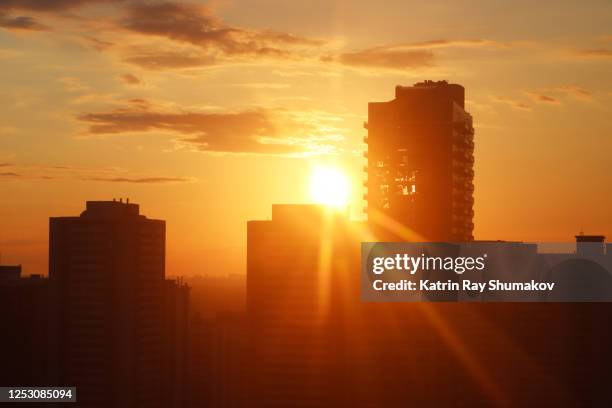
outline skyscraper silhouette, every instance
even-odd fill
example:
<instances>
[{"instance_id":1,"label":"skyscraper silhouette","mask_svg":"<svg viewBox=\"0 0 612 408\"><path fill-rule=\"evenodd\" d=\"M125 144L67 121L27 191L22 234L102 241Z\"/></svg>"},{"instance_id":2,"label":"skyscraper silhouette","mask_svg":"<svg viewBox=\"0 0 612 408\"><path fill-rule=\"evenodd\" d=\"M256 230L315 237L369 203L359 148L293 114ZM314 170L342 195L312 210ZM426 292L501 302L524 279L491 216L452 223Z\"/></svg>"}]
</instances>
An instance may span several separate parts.
<instances>
[{"instance_id":1,"label":"skyscraper silhouette","mask_svg":"<svg viewBox=\"0 0 612 408\"><path fill-rule=\"evenodd\" d=\"M0 338L0 384L27 386L39 386L47 382L47 347L46 340L48 336L47 318L48 300L48 280L38 275L22 276L21 265L9 266L0 265L0 321L4 330L3 334Z\"/></svg>"},{"instance_id":2,"label":"skyscraper silhouette","mask_svg":"<svg viewBox=\"0 0 612 408\"><path fill-rule=\"evenodd\" d=\"M343 247L346 236L342 224L347 221L341 214L317 205L272 205L272 221L249 221L247 236L247 313L249 323L251 371L249 376L250 406L273 407L321 407L338 406L345 378L341 373L343 347L341 341L337 296L339 275L347 276L350 269L346 263L350 258L338 252L339 247Z\"/></svg>"},{"instance_id":3,"label":"skyscraper silhouette","mask_svg":"<svg viewBox=\"0 0 612 408\"><path fill-rule=\"evenodd\" d=\"M54 217L50 219L49 279L52 287L55 308L52 319L57 335L51 345L51 354L55 360L51 365L54 369L54 383L77 386L79 403L92 407L161 407L166 405L179 406L176 392L168 382L166 368L174 363L168 361L168 349L173 353L177 346L169 346L165 342L176 343L182 341L167 332L170 321L176 327L176 316L187 315L177 298L187 294L174 293L164 285L165 263L165 221L149 219L139 213L139 205L114 201L88 201L86 210L77 217ZM177 309L179 314L170 316L164 310L164 305ZM185 381L178 372L171 375L179 381Z\"/></svg>"},{"instance_id":4,"label":"skyscraper silhouette","mask_svg":"<svg viewBox=\"0 0 612 408\"><path fill-rule=\"evenodd\" d=\"M464 109L464 88L456 84L450 84L445 81L425 81L410 87L396 86L394 101L369 103L367 128L368 160L367 175L367 211L369 222L376 224L381 217L391 219L416 233L417 239L423 241L468 241L473 239L473 180L474 148L472 118Z\"/></svg>"}]
</instances>

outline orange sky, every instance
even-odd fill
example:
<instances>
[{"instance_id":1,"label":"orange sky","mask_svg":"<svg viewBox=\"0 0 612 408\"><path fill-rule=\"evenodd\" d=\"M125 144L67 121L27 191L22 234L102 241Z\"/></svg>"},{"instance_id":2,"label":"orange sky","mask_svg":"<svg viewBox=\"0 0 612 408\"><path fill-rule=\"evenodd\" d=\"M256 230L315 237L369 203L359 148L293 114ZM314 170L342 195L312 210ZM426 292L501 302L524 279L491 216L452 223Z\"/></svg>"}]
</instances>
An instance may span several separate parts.
<instances>
[{"instance_id":1,"label":"orange sky","mask_svg":"<svg viewBox=\"0 0 612 408\"><path fill-rule=\"evenodd\" d=\"M353 216L361 217L362 140L369 101L391 100L395 84L410 85L424 79L446 79L466 86L467 108L474 117L476 133L475 238L566 241L579 231L612 235L612 175L609 162L612 149L612 4L608 1L568 2L556 6L519 1L502 5L486 1L409 2L331 1L293 2L268 0L193 2L162 2L95 0L0 0L0 249L3 263L22 263L26 273L46 273L49 216L78 215L88 200L130 197L148 217L167 219L168 275L243 273L246 220L270 218L270 204L308 202L308 174L318 162L341 167L351 178Z\"/></svg>"}]
</instances>

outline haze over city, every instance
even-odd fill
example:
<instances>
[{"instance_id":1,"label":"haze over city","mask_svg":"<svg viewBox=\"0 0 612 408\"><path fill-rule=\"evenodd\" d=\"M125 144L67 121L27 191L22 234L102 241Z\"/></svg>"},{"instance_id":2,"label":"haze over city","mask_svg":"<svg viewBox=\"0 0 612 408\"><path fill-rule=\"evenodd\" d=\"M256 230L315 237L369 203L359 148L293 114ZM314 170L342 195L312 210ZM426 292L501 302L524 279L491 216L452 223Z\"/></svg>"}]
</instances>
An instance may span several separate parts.
<instances>
[{"instance_id":1,"label":"haze over city","mask_svg":"<svg viewBox=\"0 0 612 408\"><path fill-rule=\"evenodd\" d=\"M0 124L0 202L2 263L23 263L25 273L47 273L48 217L79 214L85 201L127 197L145 207L148 216L167 220L167 275L245 273L246 220L269 219L271 203L305 203L318 199L321 190L312 191L312 177L322 168L347 179L351 214L358 219L363 217L364 141L368 102L392 100L395 84L410 85L424 79L448 79L466 87L466 109L475 119L475 239L569 241L580 231L612 235L609 159L612 124L612 51L611 10L607 1L555 5L514 2L503 5L482 1L430 3L412 2L313 2L303 3L272 1L153 2L74 0L47 2L0 0L0 70L2 77Z\"/></svg>"}]
</instances>

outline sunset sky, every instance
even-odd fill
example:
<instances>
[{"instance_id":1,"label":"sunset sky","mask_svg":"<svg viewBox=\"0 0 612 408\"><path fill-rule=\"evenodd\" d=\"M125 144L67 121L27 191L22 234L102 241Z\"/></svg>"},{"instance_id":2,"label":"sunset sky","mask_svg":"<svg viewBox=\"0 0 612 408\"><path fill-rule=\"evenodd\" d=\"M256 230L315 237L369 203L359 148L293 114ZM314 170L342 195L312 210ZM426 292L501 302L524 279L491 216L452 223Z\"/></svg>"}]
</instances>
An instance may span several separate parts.
<instances>
[{"instance_id":1,"label":"sunset sky","mask_svg":"<svg viewBox=\"0 0 612 408\"><path fill-rule=\"evenodd\" d=\"M473 114L475 129L475 239L570 241L579 231L612 235L612 3L608 0L586 2L480 1L245 1L171 2L71 0L0 0L0 248L3 263L23 263L25 273L47 273L48 216L79 215L86 201L128 197L149 217L167 220L167 275L244 273L246 220L270 218L271 203L298 203L310 201L307 182L313 167L322 164L338 167L350 177L353 217L362 217L363 122L367 120L367 102L392 100L395 84L411 85L425 79L444 79L466 86L466 109Z\"/></svg>"}]
</instances>

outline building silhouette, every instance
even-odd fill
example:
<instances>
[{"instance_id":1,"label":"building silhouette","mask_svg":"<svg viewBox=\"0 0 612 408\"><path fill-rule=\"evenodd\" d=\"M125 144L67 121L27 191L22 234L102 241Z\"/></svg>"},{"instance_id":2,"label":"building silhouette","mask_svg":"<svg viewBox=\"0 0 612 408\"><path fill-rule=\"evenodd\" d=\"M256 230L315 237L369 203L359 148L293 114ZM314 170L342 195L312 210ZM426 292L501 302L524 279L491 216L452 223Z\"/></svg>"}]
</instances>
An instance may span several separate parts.
<instances>
[{"instance_id":1,"label":"building silhouette","mask_svg":"<svg viewBox=\"0 0 612 408\"><path fill-rule=\"evenodd\" d=\"M47 349L48 327L47 311L49 306L48 291L48 280L38 275L22 276L21 265L0 265L0 319L3 329L3 333L0 337L0 383L4 386L38 386L47 383L48 354Z\"/></svg>"},{"instance_id":2,"label":"building silhouette","mask_svg":"<svg viewBox=\"0 0 612 408\"><path fill-rule=\"evenodd\" d=\"M247 225L247 314L249 329L249 400L257 407L328 407L339 401L343 391L342 358L343 353L337 297L338 286L334 279L339 276L341 267L335 260L342 264L350 258L334 252L341 241L343 214L315 205L273 205L271 221L249 221ZM345 264L344 274L349 272Z\"/></svg>"},{"instance_id":3,"label":"building silhouette","mask_svg":"<svg viewBox=\"0 0 612 408\"><path fill-rule=\"evenodd\" d=\"M390 219L411 230L418 240L462 242L473 239L473 206L474 148L472 118L464 109L464 89L461 85L450 84L445 81L424 81L410 87L396 86L395 99L388 102L374 102L368 104L367 141L367 209L368 219L375 227L381 217Z\"/></svg>"},{"instance_id":4,"label":"building silhouette","mask_svg":"<svg viewBox=\"0 0 612 408\"><path fill-rule=\"evenodd\" d=\"M145 407L182 406L182 388L185 360L188 292L182 285L166 282L165 277L165 221L149 219L140 213L138 204L114 201L87 201L86 210L76 217L51 217L50 222L49 279L52 291L52 321L54 325L50 351L53 383L78 387L78 401L87 407Z\"/></svg>"}]
</instances>

